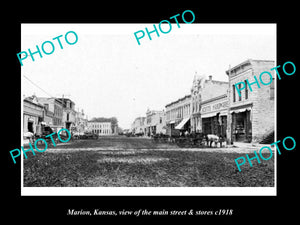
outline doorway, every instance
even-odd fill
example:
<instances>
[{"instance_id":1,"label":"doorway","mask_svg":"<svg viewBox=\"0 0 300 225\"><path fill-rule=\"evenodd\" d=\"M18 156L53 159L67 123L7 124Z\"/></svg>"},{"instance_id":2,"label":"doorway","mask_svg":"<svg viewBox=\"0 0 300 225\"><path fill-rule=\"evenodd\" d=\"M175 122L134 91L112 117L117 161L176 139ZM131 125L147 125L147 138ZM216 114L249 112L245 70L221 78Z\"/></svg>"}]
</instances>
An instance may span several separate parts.
<instances>
[{"instance_id":1,"label":"doorway","mask_svg":"<svg viewBox=\"0 0 300 225\"><path fill-rule=\"evenodd\" d=\"M27 124L28 132L34 133L33 126L33 122L32 121L28 121L28 126Z\"/></svg>"},{"instance_id":2,"label":"doorway","mask_svg":"<svg viewBox=\"0 0 300 225\"><path fill-rule=\"evenodd\" d=\"M248 109L247 111L236 113L233 114L233 133L234 141L239 142L249 142L249 144L252 140L252 125L250 119L250 112Z\"/></svg>"}]
</instances>

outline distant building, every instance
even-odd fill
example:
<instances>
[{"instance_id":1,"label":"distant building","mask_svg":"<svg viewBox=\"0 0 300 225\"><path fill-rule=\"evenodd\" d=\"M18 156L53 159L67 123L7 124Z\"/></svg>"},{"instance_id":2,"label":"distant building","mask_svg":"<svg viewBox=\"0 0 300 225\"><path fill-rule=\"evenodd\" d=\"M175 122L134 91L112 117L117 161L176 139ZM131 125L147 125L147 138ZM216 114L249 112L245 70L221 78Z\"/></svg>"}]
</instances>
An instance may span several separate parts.
<instances>
[{"instance_id":1,"label":"distant building","mask_svg":"<svg viewBox=\"0 0 300 225\"><path fill-rule=\"evenodd\" d=\"M82 133L88 129L88 120L85 114L83 108L80 112L80 110L76 111L75 122L76 132Z\"/></svg>"},{"instance_id":2,"label":"distant building","mask_svg":"<svg viewBox=\"0 0 300 225\"><path fill-rule=\"evenodd\" d=\"M163 134L167 133L166 132L166 116L164 111L160 111L150 110L148 109L146 113L146 135L149 136L162 133Z\"/></svg>"},{"instance_id":3,"label":"distant building","mask_svg":"<svg viewBox=\"0 0 300 225\"><path fill-rule=\"evenodd\" d=\"M67 98L57 98L58 100L62 102L63 107L63 111L62 122L65 128L72 131L76 126L76 118L75 103L71 100Z\"/></svg>"},{"instance_id":4,"label":"distant building","mask_svg":"<svg viewBox=\"0 0 300 225\"><path fill-rule=\"evenodd\" d=\"M135 119L131 126L131 130L132 134L137 135L145 135L146 131L146 117L139 117Z\"/></svg>"},{"instance_id":5,"label":"distant building","mask_svg":"<svg viewBox=\"0 0 300 225\"><path fill-rule=\"evenodd\" d=\"M98 136L105 135L113 135L112 126L111 122L100 122L92 121L88 121L87 124L88 130L94 133L100 135Z\"/></svg>"}]
</instances>

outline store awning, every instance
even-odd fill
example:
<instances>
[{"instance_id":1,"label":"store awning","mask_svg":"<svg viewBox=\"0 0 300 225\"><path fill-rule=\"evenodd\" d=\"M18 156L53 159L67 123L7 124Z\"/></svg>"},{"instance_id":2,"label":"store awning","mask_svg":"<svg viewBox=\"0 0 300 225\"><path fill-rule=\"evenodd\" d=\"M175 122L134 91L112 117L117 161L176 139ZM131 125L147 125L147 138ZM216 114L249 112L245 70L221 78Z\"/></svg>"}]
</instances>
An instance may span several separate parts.
<instances>
[{"instance_id":1,"label":"store awning","mask_svg":"<svg viewBox=\"0 0 300 225\"><path fill-rule=\"evenodd\" d=\"M225 111L221 111L219 115L220 116L227 116L228 111L227 110Z\"/></svg>"},{"instance_id":2,"label":"store awning","mask_svg":"<svg viewBox=\"0 0 300 225\"><path fill-rule=\"evenodd\" d=\"M201 114L201 118L207 118L216 116L217 114L218 113L214 112L213 113Z\"/></svg>"},{"instance_id":3,"label":"store awning","mask_svg":"<svg viewBox=\"0 0 300 225\"><path fill-rule=\"evenodd\" d=\"M186 118L182 120L175 128L176 129L181 130L184 126L189 120L191 118Z\"/></svg>"},{"instance_id":4,"label":"store awning","mask_svg":"<svg viewBox=\"0 0 300 225\"><path fill-rule=\"evenodd\" d=\"M247 107L247 108L238 109L234 110L230 110L230 113L238 113L247 111L251 111L251 107Z\"/></svg>"}]
</instances>

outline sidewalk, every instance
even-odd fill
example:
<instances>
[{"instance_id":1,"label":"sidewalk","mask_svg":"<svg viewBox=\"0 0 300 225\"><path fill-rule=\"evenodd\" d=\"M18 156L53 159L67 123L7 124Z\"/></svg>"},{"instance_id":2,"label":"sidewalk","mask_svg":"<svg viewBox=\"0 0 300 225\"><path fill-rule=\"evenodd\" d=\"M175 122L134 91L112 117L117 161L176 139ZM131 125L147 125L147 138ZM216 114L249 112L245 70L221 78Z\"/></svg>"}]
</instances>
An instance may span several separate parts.
<instances>
[{"instance_id":1,"label":"sidewalk","mask_svg":"<svg viewBox=\"0 0 300 225\"><path fill-rule=\"evenodd\" d=\"M272 146L271 146L268 144L251 143L236 142L233 142L235 143L231 146L234 147L247 149L260 150L262 147L267 146L271 148L273 150Z\"/></svg>"}]
</instances>

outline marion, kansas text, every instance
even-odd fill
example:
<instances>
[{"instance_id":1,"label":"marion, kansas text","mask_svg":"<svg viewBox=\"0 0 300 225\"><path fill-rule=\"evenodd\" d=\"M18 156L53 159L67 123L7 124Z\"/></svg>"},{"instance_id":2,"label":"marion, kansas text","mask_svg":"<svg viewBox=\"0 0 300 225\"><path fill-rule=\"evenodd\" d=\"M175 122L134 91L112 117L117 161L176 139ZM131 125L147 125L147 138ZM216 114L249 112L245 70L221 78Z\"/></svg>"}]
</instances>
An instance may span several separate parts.
<instances>
[{"instance_id":1,"label":"marion, kansas text","mask_svg":"<svg viewBox=\"0 0 300 225\"><path fill-rule=\"evenodd\" d=\"M86 215L90 216L95 215L102 215L113 216L117 216L117 215L116 211L103 211L99 209L94 209L93 214L92 213L90 210L82 210L84 209L78 210L72 209L68 209L67 215L75 215L73 216L80 215Z\"/></svg>"}]
</instances>

